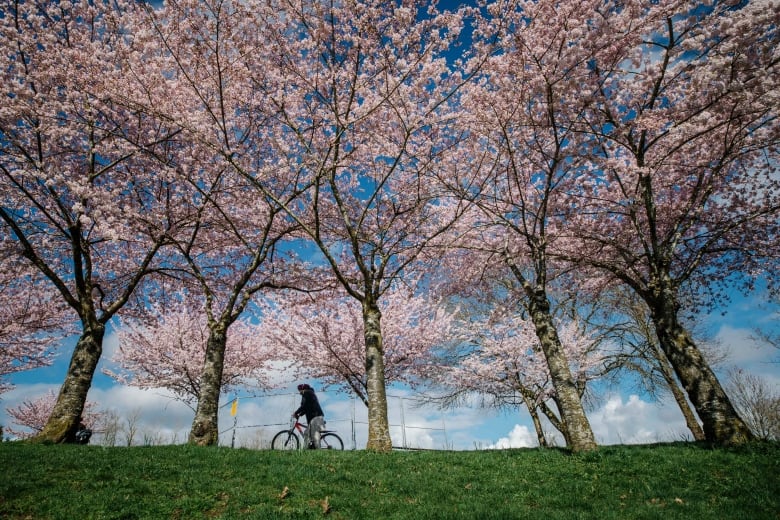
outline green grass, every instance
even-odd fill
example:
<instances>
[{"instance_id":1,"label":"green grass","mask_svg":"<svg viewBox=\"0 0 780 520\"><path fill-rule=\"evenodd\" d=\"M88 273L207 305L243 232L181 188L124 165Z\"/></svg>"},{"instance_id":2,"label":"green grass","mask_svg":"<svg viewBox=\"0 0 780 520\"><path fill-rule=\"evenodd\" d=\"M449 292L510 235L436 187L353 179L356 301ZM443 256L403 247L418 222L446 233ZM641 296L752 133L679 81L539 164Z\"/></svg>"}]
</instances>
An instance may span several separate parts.
<instances>
[{"instance_id":1,"label":"green grass","mask_svg":"<svg viewBox=\"0 0 780 520\"><path fill-rule=\"evenodd\" d=\"M455 452L398 452L379 454L362 451L278 452L184 446L114 448L0 443L0 519L248 519L252 518L417 519L435 518L502 519L724 519L780 519L780 443L759 443L732 449L711 449L694 444L601 447L597 452L577 455L555 449Z\"/></svg>"}]
</instances>

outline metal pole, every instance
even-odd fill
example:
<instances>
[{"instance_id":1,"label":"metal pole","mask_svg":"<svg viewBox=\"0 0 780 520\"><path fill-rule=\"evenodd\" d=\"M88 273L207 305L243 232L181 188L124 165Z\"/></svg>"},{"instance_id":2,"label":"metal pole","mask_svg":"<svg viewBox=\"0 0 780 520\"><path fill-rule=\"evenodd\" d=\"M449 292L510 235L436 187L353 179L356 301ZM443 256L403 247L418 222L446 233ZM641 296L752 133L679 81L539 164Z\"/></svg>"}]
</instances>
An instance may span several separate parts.
<instances>
[{"instance_id":1,"label":"metal pole","mask_svg":"<svg viewBox=\"0 0 780 520\"><path fill-rule=\"evenodd\" d=\"M355 409L356 397L353 397L352 409L351 414L351 425L352 445L352 449L356 451L356 432L355 423L356 411Z\"/></svg>"},{"instance_id":2,"label":"metal pole","mask_svg":"<svg viewBox=\"0 0 780 520\"><path fill-rule=\"evenodd\" d=\"M409 446L407 446L405 421L404 410L404 401L403 397L399 397L401 404L401 411L402 433L402 445L405 450Z\"/></svg>"}]
</instances>

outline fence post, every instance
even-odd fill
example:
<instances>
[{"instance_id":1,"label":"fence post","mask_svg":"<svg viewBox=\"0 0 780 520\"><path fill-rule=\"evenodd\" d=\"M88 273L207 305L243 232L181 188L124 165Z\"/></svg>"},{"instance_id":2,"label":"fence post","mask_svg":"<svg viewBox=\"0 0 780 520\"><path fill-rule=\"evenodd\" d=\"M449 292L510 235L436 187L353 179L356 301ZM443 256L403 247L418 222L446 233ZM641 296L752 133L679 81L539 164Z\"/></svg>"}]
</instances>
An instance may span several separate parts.
<instances>
[{"instance_id":1,"label":"fence post","mask_svg":"<svg viewBox=\"0 0 780 520\"><path fill-rule=\"evenodd\" d=\"M357 398L353 397L352 409L351 414L352 415L351 420L351 427L352 445L352 449L356 451L356 430L355 426L356 412L355 407Z\"/></svg>"},{"instance_id":2,"label":"fence post","mask_svg":"<svg viewBox=\"0 0 780 520\"><path fill-rule=\"evenodd\" d=\"M404 404L404 398L399 396L400 404L401 404L400 408L401 412L402 440L402 446L405 450L407 448L406 429L405 425Z\"/></svg>"}]
</instances>

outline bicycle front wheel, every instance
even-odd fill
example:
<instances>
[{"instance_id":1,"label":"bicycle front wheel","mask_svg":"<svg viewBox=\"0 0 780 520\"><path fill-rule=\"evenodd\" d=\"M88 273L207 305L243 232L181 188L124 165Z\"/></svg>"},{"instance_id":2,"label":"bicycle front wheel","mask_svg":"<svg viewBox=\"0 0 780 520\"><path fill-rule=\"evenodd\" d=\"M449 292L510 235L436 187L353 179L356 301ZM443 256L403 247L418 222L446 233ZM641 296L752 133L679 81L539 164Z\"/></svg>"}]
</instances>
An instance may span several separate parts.
<instances>
[{"instance_id":1,"label":"bicycle front wheel","mask_svg":"<svg viewBox=\"0 0 780 520\"><path fill-rule=\"evenodd\" d=\"M334 433L326 433L321 436L320 441L320 448L324 449L343 450L344 448L343 443L340 437Z\"/></svg>"},{"instance_id":2,"label":"bicycle front wheel","mask_svg":"<svg viewBox=\"0 0 780 520\"><path fill-rule=\"evenodd\" d=\"M300 442L297 436L290 430L284 430L277 433L273 438L271 444L271 449L276 450L299 450Z\"/></svg>"}]
</instances>

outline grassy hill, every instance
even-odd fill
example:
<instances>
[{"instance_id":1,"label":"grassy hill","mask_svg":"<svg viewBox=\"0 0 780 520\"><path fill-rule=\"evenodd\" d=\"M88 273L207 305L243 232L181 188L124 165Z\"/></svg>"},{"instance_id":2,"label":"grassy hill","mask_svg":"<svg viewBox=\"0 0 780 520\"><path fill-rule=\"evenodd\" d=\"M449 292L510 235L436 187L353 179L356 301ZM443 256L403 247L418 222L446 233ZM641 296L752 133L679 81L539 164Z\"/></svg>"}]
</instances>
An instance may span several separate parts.
<instances>
[{"instance_id":1,"label":"grassy hill","mask_svg":"<svg viewBox=\"0 0 780 520\"><path fill-rule=\"evenodd\" d=\"M231 519L274 518L395 519L589 519L780 519L780 443L759 443L735 449L713 449L690 443L602 447L595 453L575 455L559 449L530 449L499 451L370 453L363 451L278 452L184 446L143 447L55 446L0 442L0 519Z\"/></svg>"}]
</instances>

